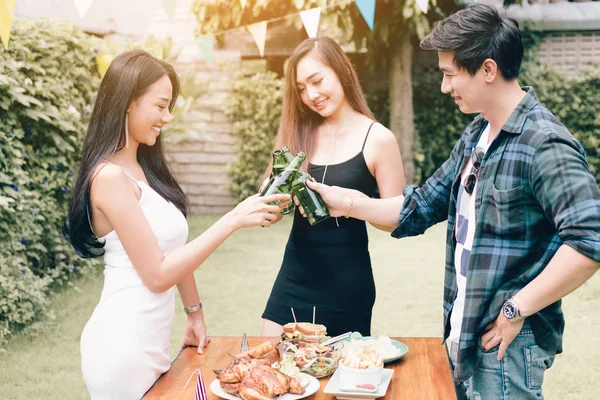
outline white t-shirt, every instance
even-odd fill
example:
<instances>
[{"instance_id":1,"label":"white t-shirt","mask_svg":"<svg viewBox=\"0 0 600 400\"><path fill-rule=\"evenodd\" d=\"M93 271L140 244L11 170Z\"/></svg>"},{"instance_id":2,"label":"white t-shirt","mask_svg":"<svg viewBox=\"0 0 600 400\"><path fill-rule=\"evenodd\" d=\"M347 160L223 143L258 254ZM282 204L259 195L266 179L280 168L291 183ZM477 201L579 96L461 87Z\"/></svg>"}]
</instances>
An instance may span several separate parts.
<instances>
[{"instance_id":1,"label":"white t-shirt","mask_svg":"<svg viewBox=\"0 0 600 400\"><path fill-rule=\"evenodd\" d=\"M477 180L472 194L470 196L465 190L464 185L472 168L472 162L470 158L467 164L461 174L461 181L458 193L457 202L457 210L455 230L455 236L457 242L455 252L455 266L458 292L453 307L450 320L451 328L448 339L458 344L460 335L463 317L467 276L467 270L469 263L475 230L476 223L475 208L475 196L478 185ZM481 148L486 153L489 147L488 141L490 130L489 123L482 133L479 141L476 147Z\"/></svg>"}]
</instances>

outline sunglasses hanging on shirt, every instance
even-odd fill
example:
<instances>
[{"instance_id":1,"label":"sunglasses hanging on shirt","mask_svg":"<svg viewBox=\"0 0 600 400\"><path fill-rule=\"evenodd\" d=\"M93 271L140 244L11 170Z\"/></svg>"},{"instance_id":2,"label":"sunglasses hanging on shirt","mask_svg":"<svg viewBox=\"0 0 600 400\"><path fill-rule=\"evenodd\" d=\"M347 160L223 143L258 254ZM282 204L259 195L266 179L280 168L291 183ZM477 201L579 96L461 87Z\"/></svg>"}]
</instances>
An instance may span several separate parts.
<instances>
[{"instance_id":1,"label":"sunglasses hanging on shirt","mask_svg":"<svg viewBox=\"0 0 600 400\"><path fill-rule=\"evenodd\" d=\"M483 148L478 147L473 150L471 156L472 168L464 184L465 190L470 196L473 193L476 183L481 163L485 154Z\"/></svg>"}]
</instances>

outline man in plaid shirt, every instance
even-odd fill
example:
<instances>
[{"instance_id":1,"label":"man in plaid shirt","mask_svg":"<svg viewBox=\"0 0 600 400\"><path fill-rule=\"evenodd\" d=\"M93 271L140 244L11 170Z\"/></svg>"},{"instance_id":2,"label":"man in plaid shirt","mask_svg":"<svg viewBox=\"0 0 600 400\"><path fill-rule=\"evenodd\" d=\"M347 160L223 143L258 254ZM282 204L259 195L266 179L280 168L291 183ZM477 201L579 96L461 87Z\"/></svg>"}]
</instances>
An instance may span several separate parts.
<instances>
[{"instance_id":1,"label":"man in plaid shirt","mask_svg":"<svg viewBox=\"0 0 600 400\"><path fill-rule=\"evenodd\" d=\"M443 73L442 92L450 94L463 113L480 113L467 128L447 160L422 187L407 186L402 196L392 199L371 199L355 191L311 183L328 205L332 216L349 216L390 228L395 238L422 234L429 226L448 220L444 298L444 340L448 339L458 399L541 399L544 371L552 365L555 355L561 352L564 321L560 299L580 286L594 274L600 265L600 191L589 169L582 146L554 116L538 102L533 87L519 87L517 79L523 55L523 46L517 22L499 15L494 7L478 3L456 13L440 23L421 43L421 48L438 51L440 69Z\"/></svg>"}]
</instances>

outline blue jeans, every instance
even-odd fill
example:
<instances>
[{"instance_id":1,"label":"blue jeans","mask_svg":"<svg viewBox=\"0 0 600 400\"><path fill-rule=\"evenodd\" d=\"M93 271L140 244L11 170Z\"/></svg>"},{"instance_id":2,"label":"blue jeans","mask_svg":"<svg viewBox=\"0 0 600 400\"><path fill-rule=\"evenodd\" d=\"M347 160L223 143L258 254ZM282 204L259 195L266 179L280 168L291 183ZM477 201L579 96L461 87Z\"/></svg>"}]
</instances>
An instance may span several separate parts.
<instances>
[{"instance_id":1,"label":"blue jeans","mask_svg":"<svg viewBox=\"0 0 600 400\"><path fill-rule=\"evenodd\" d=\"M551 367L554 360L554 355L548 353L536 345L533 333L527 320L520 333L509 346L502 360L497 361L498 345L488 351L482 349L480 342L477 350L480 358L480 362L471 378L464 382L455 382L458 400L539 400L543 399L542 390L543 377L546 370ZM457 344L451 342L450 356L452 369L454 368L458 348Z\"/></svg>"}]
</instances>

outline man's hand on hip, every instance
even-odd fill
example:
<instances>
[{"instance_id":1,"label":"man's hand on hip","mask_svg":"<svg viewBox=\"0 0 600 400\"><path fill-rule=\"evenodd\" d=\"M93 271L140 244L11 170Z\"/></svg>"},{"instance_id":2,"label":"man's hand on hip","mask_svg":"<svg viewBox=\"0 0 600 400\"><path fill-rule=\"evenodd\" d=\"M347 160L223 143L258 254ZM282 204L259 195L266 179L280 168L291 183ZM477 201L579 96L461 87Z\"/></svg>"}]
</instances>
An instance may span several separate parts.
<instances>
[{"instance_id":1,"label":"man's hand on hip","mask_svg":"<svg viewBox=\"0 0 600 400\"><path fill-rule=\"evenodd\" d=\"M520 332L524 323L524 319L518 322L512 322L505 317L501 310L499 315L495 321L489 324L486 328L486 332L481 339L481 345L484 350L488 351L499 344L498 356L498 360L502 359L508 347Z\"/></svg>"}]
</instances>

